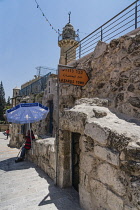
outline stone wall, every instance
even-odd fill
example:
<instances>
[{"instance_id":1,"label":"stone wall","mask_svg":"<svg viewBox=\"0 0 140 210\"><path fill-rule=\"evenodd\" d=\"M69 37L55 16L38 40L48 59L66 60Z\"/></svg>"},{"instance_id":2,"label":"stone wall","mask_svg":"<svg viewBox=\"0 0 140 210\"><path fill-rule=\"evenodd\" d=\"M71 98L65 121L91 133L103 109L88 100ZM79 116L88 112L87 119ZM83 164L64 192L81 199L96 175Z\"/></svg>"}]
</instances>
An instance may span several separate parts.
<instances>
[{"instance_id":1,"label":"stone wall","mask_svg":"<svg viewBox=\"0 0 140 210\"><path fill-rule=\"evenodd\" d=\"M129 210L131 209L136 210L140 209L140 156L139 158L140 150L140 127L133 123L131 123L119 118L106 107L102 107L108 104L108 100L96 98L92 99L83 98L75 102L78 104L71 109L66 109L61 117L60 125L59 158L59 178L58 182L61 187L72 186L71 167L71 143L72 133L75 132L80 134L79 145L80 158L79 171L80 175L79 186L79 193L81 205L85 210L104 210L102 209L111 210L115 209L118 210Z\"/></svg>"},{"instance_id":2,"label":"stone wall","mask_svg":"<svg viewBox=\"0 0 140 210\"><path fill-rule=\"evenodd\" d=\"M36 140L32 141L32 149L28 151L27 156L26 154L27 159L28 159L33 162L46 172L50 177L51 179L55 181L56 167L55 147L54 142L55 142L55 138L51 137L46 137L46 135L43 136L43 139L38 139L37 135L35 135L35 139ZM9 146L12 147L20 148L22 146L23 142L23 136L21 133L21 125L15 124L11 124L10 127L10 133L11 133L10 137Z\"/></svg>"},{"instance_id":3,"label":"stone wall","mask_svg":"<svg viewBox=\"0 0 140 210\"><path fill-rule=\"evenodd\" d=\"M9 128L9 124L0 124L0 132L7 130Z\"/></svg>"},{"instance_id":4,"label":"stone wall","mask_svg":"<svg viewBox=\"0 0 140 210\"><path fill-rule=\"evenodd\" d=\"M23 135L21 133L21 125L17 124L13 124L15 123L11 124L10 125L9 127L10 131L10 135L9 146L12 147L20 148L23 143Z\"/></svg>"},{"instance_id":5,"label":"stone wall","mask_svg":"<svg viewBox=\"0 0 140 210\"><path fill-rule=\"evenodd\" d=\"M53 180L55 180L55 176L56 166L55 156L54 141L55 139L51 137L48 137L48 138L40 140L36 140L32 142L32 149L28 151L27 158L28 159L33 162L46 172L50 177Z\"/></svg>"},{"instance_id":6,"label":"stone wall","mask_svg":"<svg viewBox=\"0 0 140 210\"><path fill-rule=\"evenodd\" d=\"M60 84L59 95L59 123L60 127L59 134L59 143L58 148L59 152L58 159L59 164L58 173L58 186L65 187L73 186L73 148L73 136L76 134L81 135L79 142L79 149L74 154L78 154L74 160L80 158L79 163L79 188L79 193L81 205L87 210L114 210L128 210L132 209L136 210L140 209L140 168L139 164L140 138L140 75L140 65L139 61L140 55L140 34L138 29L134 34L130 34L111 41L109 44L99 42L96 47L95 51L68 65L78 69L85 69L88 75L89 79L88 83L83 87L79 87L66 84Z\"/></svg>"},{"instance_id":7,"label":"stone wall","mask_svg":"<svg viewBox=\"0 0 140 210\"><path fill-rule=\"evenodd\" d=\"M51 121L53 130L52 134L49 135L54 136L55 136L56 132L56 128L57 114L57 109L58 105L56 104L58 104L57 99L57 75L53 74L51 74L48 78L45 91L44 90L44 94L42 100L42 104L50 108L48 109L51 109L51 107L49 106L52 106L52 110L51 110L52 114L51 118L50 116L50 112L48 115L49 120L48 121L49 123L46 123L48 133L48 135L50 131L49 130L49 125L51 119Z\"/></svg>"},{"instance_id":8,"label":"stone wall","mask_svg":"<svg viewBox=\"0 0 140 210\"><path fill-rule=\"evenodd\" d=\"M88 83L82 88L78 87L78 93L81 91L80 97L86 97L90 98L95 97L104 98L108 98L110 103L110 107L113 111L128 115L132 118L140 119L140 33L138 29L136 34L127 36L123 36L118 39L113 40L108 44L104 43L100 41L99 42L94 52L70 64L72 66L80 69L85 69L90 79ZM74 91L75 87L70 87L70 84L68 88L73 89L74 94L67 93L67 98L69 97L73 98L73 100L78 98L78 96L74 96L76 92ZM63 90L67 89L67 86L63 86Z\"/></svg>"}]
</instances>

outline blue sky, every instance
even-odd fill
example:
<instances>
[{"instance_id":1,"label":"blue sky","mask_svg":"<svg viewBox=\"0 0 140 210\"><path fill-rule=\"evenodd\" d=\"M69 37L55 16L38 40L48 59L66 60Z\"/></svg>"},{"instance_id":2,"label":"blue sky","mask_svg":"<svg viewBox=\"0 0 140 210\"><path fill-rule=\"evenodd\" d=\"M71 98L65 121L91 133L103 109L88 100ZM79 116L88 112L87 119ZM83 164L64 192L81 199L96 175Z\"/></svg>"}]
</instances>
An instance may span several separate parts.
<instances>
[{"instance_id":1,"label":"blue sky","mask_svg":"<svg viewBox=\"0 0 140 210\"><path fill-rule=\"evenodd\" d=\"M39 66L44 66L52 68L57 68L60 54L60 49L58 46L58 35L47 22L36 5L35 0L0 0L0 48L0 81L3 82L6 98L9 96L12 97L12 89L17 86L20 88L22 84L32 79L37 72L36 67ZM68 23L68 12L71 11L71 24L74 26L75 30L79 29L80 40L86 36L132 3L135 1L131 0L99 0L101 1L93 0L49 0L51 1L43 0L37 0L40 7L49 21L56 30L61 29Z\"/></svg>"}]
</instances>

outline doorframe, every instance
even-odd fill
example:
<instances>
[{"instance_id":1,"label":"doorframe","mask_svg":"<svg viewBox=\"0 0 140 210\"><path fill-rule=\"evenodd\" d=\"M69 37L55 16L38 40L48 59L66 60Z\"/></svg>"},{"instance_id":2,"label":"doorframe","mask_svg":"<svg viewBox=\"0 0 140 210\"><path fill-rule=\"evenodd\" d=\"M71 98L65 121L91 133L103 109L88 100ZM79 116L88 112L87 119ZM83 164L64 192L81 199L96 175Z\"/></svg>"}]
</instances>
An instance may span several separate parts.
<instances>
[{"instance_id":1,"label":"doorframe","mask_svg":"<svg viewBox=\"0 0 140 210\"><path fill-rule=\"evenodd\" d=\"M77 132L71 132L70 135L70 182L72 187L78 192L79 192L79 190L77 191L73 186L73 133L76 133L80 135L79 140L79 149L80 147L80 141L81 133ZM80 183L80 153L79 155L79 185Z\"/></svg>"}]
</instances>

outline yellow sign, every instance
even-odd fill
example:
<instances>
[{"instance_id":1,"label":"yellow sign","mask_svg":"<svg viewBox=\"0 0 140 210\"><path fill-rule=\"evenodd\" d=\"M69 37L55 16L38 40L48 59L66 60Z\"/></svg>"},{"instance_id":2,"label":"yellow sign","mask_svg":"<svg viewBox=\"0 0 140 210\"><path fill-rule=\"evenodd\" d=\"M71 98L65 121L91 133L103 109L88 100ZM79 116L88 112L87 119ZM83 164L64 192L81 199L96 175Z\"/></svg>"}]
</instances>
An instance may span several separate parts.
<instances>
[{"instance_id":1,"label":"yellow sign","mask_svg":"<svg viewBox=\"0 0 140 210\"><path fill-rule=\"evenodd\" d=\"M59 72L59 82L62 83L66 83L78 86L85 86L89 79L89 78L85 70L71 69L60 69Z\"/></svg>"}]
</instances>

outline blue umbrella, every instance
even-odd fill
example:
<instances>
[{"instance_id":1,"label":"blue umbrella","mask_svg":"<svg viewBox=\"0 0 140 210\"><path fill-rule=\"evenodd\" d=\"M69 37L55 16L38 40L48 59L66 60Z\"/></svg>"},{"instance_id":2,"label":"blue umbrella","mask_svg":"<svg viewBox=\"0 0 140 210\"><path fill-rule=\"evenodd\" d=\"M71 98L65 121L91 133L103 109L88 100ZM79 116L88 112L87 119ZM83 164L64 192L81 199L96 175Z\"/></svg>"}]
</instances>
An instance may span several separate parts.
<instances>
[{"instance_id":1,"label":"blue umbrella","mask_svg":"<svg viewBox=\"0 0 140 210\"><path fill-rule=\"evenodd\" d=\"M47 115L49 111L49 108L44 106L39 103L22 103L12 108L7 110L6 113L7 121L10 122L18 124L24 124L29 123L30 136L31 136L31 132L30 123L33 123L41 120L46 118ZM31 146L32 144L32 136L31 138Z\"/></svg>"},{"instance_id":2,"label":"blue umbrella","mask_svg":"<svg viewBox=\"0 0 140 210\"><path fill-rule=\"evenodd\" d=\"M12 108L7 110L6 113L7 121L10 122L18 124L23 124L30 123L28 124L39 121L45 118L46 118L47 115L49 111L49 108L44 106L39 103L22 103Z\"/></svg>"}]
</instances>

